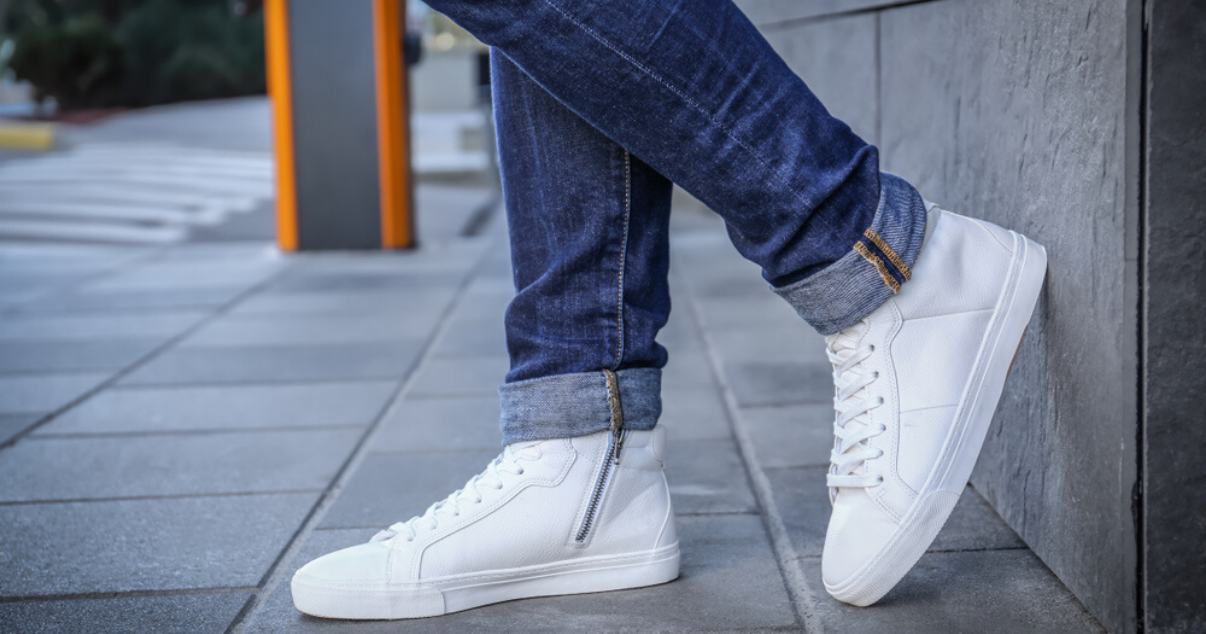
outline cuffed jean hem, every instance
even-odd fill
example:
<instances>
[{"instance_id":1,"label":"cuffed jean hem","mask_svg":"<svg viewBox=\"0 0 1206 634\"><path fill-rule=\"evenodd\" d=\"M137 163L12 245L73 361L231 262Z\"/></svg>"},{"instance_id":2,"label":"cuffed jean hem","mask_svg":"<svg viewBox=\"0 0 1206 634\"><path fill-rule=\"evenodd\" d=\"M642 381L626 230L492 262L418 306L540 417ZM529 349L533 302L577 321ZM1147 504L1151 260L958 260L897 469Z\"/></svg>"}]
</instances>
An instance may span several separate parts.
<instances>
[{"instance_id":1,"label":"cuffed jean hem","mask_svg":"<svg viewBox=\"0 0 1206 634\"><path fill-rule=\"evenodd\" d=\"M661 370L657 368L631 368L614 372L617 389L613 393L607 372L602 371L548 376L505 384L499 388L502 412L501 423L504 444L523 441L582 436L610 429L614 418L618 417L624 428L634 430L652 430L661 414Z\"/></svg>"},{"instance_id":2,"label":"cuffed jean hem","mask_svg":"<svg viewBox=\"0 0 1206 634\"><path fill-rule=\"evenodd\" d=\"M925 233L926 219L925 205L919 193L905 180L886 172L881 174L881 197L870 228L853 244L850 252L822 270L798 282L772 290L791 304L798 314L822 335L832 334L856 323L891 298L911 276L911 268L920 252Z\"/></svg>"}]
</instances>

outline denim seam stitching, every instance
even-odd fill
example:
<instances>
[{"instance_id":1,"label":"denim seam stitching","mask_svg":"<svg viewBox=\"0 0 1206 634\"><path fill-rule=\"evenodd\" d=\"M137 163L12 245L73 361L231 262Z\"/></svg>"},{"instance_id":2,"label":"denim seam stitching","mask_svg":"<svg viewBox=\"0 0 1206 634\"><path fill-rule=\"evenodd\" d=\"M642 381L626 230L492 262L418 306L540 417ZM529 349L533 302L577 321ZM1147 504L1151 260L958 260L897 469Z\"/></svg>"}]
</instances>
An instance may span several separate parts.
<instances>
[{"instance_id":1,"label":"denim seam stitching","mask_svg":"<svg viewBox=\"0 0 1206 634\"><path fill-rule=\"evenodd\" d=\"M555 5L549 0L544 0L545 4L575 25L599 43L609 49L643 73L662 85L683 100L697 112L703 116L727 136L751 154L755 160L778 177L779 184L788 185L787 189L804 205L814 208L820 203L811 204L789 184L789 176L768 164L755 149L747 144L735 135L732 130L723 124L718 119L667 80L643 65L633 57L623 51L563 10Z\"/></svg>"},{"instance_id":2,"label":"denim seam stitching","mask_svg":"<svg viewBox=\"0 0 1206 634\"><path fill-rule=\"evenodd\" d=\"M903 260L894 249L893 250L874 228L868 228L863 234L887 256L891 263L897 267L905 281L911 279L911 272L910 268Z\"/></svg>"},{"instance_id":3,"label":"denim seam stitching","mask_svg":"<svg viewBox=\"0 0 1206 634\"><path fill-rule=\"evenodd\" d=\"M631 205L631 187L630 156L628 151L623 149L624 164L625 188L623 233L622 238L619 262L617 301L617 320L618 342L616 360L613 369L618 369L622 363L625 339L624 326L624 313L623 304L625 267L629 233Z\"/></svg>"},{"instance_id":4,"label":"denim seam stitching","mask_svg":"<svg viewBox=\"0 0 1206 634\"><path fill-rule=\"evenodd\" d=\"M899 292L901 286L899 282L893 278L883 261L873 253L861 242L856 242L853 248L876 269L885 284L894 294Z\"/></svg>"}]
</instances>

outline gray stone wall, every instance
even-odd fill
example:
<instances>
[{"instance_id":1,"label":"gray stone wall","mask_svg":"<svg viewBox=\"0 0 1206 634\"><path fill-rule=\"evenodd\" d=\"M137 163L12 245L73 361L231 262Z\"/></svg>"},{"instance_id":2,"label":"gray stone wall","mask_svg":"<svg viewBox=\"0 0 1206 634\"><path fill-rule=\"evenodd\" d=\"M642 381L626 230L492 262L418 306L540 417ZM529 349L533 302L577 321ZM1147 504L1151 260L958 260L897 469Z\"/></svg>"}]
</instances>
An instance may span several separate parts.
<instances>
[{"instance_id":1,"label":"gray stone wall","mask_svg":"<svg viewBox=\"0 0 1206 634\"><path fill-rule=\"evenodd\" d=\"M1139 51L1135 0L1087 0L1055 3L1032 0L942 0L915 2L744 0L741 6L833 113L881 148L883 168L908 178L927 197L948 208L1024 232L1047 247L1050 261L1047 285L1014 366L998 415L972 481L1027 543L1112 633L1136 630L1137 547L1132 497L1136 494L1138 422L1138 138Z\"/></svg>"}]
</instances>

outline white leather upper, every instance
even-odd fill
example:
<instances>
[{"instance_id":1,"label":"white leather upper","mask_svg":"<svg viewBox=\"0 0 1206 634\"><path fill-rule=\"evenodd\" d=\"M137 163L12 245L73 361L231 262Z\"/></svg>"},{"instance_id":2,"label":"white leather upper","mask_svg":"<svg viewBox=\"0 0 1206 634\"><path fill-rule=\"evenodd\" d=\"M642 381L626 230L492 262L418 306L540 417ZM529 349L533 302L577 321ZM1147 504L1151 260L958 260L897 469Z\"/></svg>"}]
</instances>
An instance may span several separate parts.
<instances>
[{"instance_id":1,"label":"white leather upper","mask_svg":"<svg viewBox=\"0 0 1206 634\"><path fill-rule=\"evenodd\" d=\"M580 543L575 540L605 457L610 432L575 438L521 443L511 446L522 473L501 472L501 487L476 486L482 501L459 502L457 516L437 514L434 529L419 521L412 540L405 530L381 541L374 541L337 551L307 564L298 573L333 584L396 584L565 561L588 557L646 551L676 542L668 489L663 473L664 432L659 427L651 431L626 431L619 462L611 476L588 538Z\"/></svg>"},{"instance_id":2,"label":"white leather upper","mask_svg":"<svg viewBox=\"0 0 1206 634\"><path fill-rule=\"evenodd\" d=\"M865 441L867 447L883 451L882 457L866 461L858 472L881 477L884 481L876 486L838 488L833 494L833 509L823 555L823 575L827 584L839 584L876 556L896 532L901 521L911 509L930 476L945 441L1009 271L1011 257L1012 233L995 226L934 208L929 213L926 238L909 280L897 295L866 317L859 345L875 348L861 364L860 371L878 373L878 379L866 386L860 397L869 401L883 400L883 404L865 414L872 424L885 426L885 431Z\"/></svg>"}]
</instances>

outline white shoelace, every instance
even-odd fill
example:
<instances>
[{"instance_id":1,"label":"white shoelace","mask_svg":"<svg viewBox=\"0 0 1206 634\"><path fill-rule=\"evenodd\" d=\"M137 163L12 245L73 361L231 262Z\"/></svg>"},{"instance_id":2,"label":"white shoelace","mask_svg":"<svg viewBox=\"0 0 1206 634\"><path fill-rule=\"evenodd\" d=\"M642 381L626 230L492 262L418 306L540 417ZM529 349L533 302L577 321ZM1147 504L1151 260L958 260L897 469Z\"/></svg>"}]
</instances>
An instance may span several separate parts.
<instances>
[{"instance_id":1,"label":"white shoelace","mask_svg":"<svg viewBox=\"0 0 1206 634\"><path fill-rule=\"evenodd\" d=\"M870 399L865 388L878 378L878 372L868 371L862 364L874 351L874 346L860 346L859 341L869 325L864 321L838 333L826 337L828 357L834 368L836 418L834 423L835 445L831 455L831 469L826 481L833 494L838 487L871 487L882 483L882 477L864 472L857 473L866 461L881 457L884 451L868 447L864 442L884 432L887 428L880 424L873 424L865 414L884 403L883 398Z\"/></svg>"},{"instance_id":2,"label":"white shoelace","mask_svg":"<svg viewBox=\"0 0 1206 634\"><path fill-rule=\"evenodd\" d=\"M439 517L456 517L461 513L461 504L478 504L484 500L479 487L483 486L498 490L503 488L504 482L500 475L504 472L519 475L524 473L520 460L534 460L540 458L540 449L532 443L514 450L513 445L506 446L501 454L492 461L483 472L472 477L464 487L454 492L446 498L431 505L424 514L403 522L398 522L379 532L371 538L372 542L386 541L398 536L411 542L416 537L418 530L424 529L433 530L439 526Z\"/></svg>"}]
</instances>

